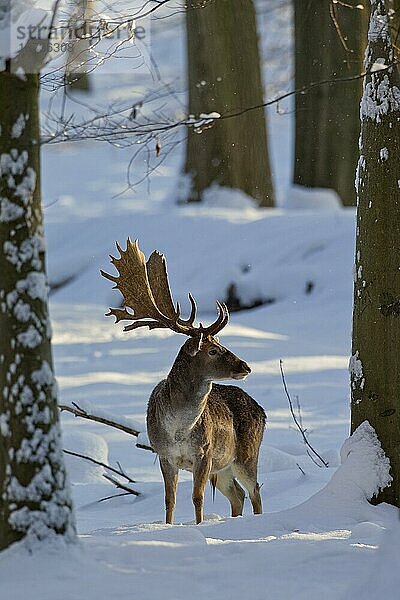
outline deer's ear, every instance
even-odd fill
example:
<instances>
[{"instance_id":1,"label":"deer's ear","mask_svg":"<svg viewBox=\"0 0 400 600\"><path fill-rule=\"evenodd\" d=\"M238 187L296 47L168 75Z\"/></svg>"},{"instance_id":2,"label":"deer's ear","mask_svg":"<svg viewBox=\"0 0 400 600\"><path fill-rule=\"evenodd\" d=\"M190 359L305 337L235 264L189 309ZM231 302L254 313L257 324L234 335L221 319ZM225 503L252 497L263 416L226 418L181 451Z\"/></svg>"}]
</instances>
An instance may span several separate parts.
<instances>
[{"instance_id":1,"label":"deer's ear","mask_svg":"<svg viewBox=\"0 0 400 600\"><path fill-rule=\"evenodd\" d=\"M203 341L203 335L201 334L200 336L190 339L188 343L186 345L186 350L189 355L193 357L200 351Z\"/></svg>"}]
</instances>

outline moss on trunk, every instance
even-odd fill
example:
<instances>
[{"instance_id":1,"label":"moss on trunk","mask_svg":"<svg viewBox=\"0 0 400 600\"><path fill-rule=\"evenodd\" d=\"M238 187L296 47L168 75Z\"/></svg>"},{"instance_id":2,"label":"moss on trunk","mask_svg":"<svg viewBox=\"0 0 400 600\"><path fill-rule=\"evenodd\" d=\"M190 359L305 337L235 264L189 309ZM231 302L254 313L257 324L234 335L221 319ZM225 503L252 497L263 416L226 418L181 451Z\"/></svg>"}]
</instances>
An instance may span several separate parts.
<instances>
[{"instance_id":1,"label":"moss on trunk","mask_svg":"<svg viewBox=\"0 0 400 600\"><path fill-rule=\"evenodd\" d=\"M393 484L379 495L378 501L385 501L400 507L400 354L399 350L400 334L400 100L399 77L397 66L378 70L366 78L361 110L361 135L357 182L358 203L357 218L352 359L350 364L352 401L351 406L351 428L353 432L362 421L368 420L375 429L384 450L391 462ZM392 64L394 55L392 48L387 16L387 6L383 0L372 0L372 12L366 60L366 68L379 64L383 67Z\"/></svg>"}]
</instances>

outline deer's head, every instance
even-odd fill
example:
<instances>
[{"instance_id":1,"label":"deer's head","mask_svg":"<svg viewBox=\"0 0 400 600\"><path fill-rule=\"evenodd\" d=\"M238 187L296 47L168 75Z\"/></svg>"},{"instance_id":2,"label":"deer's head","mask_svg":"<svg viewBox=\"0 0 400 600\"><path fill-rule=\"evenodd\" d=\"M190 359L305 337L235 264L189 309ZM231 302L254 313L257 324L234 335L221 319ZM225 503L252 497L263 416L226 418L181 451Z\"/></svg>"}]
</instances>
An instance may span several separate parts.
<instances>
[{"instance_id":1,"label":"deer's head","mask_svg":"<svg viewBox=\"0 0 400 600\"><path fill-rule=\"evenodd\" d=\"M134 321L129 325L125 326L124 331L129 331L140 327L159 328L166 328L189 337L181 349L199 369L205 378L211 380L232 379L242 379L252 371L247 364L219 343L215 336L228 324L229 314L226 305L217 301L218 315L215 321L206 327L201 324L194 325L197 309L195 300L189 292L191 311L188 319L181 319L179 302L174 305L168 279L165 257L156 251L153 252L147 262L136 241L132 243L128 238L126 250L122 250L117 243L120 258L110 257L118 272L118 277L101 271L103 276L115 283L115 287L121 292L124 302L123 308L111 309L108 315L114 315L117 322L124 320Z\"/></svg>"},{"instance_id":2,"label":"deer's head","mask_svg":"<svg viewBox=\"0 0 400 600\"><path fill-rule=\"evenodd\" d=\"M198 369L202 374L204 378L210 380L237 379L235 380L244 379L251 371L249 366L232 352L220 344L219 341L212 336L205 337L202 335L186 341L182 348L183 351L190 356L194 367Z\"/></svg>"}]
</instances>

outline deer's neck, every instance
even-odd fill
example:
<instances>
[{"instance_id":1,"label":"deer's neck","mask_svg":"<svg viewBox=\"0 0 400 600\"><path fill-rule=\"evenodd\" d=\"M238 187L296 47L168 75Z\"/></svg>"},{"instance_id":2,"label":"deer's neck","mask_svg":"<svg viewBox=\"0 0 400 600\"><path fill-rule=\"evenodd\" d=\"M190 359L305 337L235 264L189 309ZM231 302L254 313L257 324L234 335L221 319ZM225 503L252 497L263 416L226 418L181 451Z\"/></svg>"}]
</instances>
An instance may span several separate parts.
<instances>
[{"instance_id":1,"label":"deer's neck","mask_svg":"<svg viewBox=\"0 0 400 600\"><path fill-rule=\"evenodd\" d=\"M206 407L207 399L212 387L212 382L204 378L198 370L193 364L191 357L182 352L177 357L167 378L167 382L169 387L170 405L171 410L176 414L177 419L181 420L184 427L191 428L198 420Z\"/></svg>"}]
</instances>

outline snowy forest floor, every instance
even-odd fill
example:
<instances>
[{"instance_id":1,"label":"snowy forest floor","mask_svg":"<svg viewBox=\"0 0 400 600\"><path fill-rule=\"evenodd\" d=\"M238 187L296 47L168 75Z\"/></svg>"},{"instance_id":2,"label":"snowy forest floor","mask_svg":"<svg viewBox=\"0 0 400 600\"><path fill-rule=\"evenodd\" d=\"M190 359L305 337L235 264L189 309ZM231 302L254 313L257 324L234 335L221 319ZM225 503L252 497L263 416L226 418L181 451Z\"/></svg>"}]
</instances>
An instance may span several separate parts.
<instances>
[{"instance_id":1,"label":"snowy forest floor","mask_svg":"<svg viewBox=\"0 0 400 600\"><path fill-rule=\"evenodd\" d=\"M223 343L250 362L253 372L242 386L267 409L268 422L260 457L259 474L265 513L254 518L247 499L243 518L230 519L227 500L217 493L214 503L207 489L204 524L194 526L190 474L181 473L175 526L163 525L163 487L155 455L134 446L136 439L116 430L62 413L64 447L116 466L117 460L135 481L140 497L120 497L98 503L99 499L119 492L103 478L103 469L77 458L67 457L80 539L79 547L61 549L50 546L29 556L18 545L0 556L0 596L12 600L26 598L27 588L32 599L66 600L110 598L129 599L134 594L146 600L164 597L176 600L219 596L280 599L297 598L353 598L357 594L371 600L385 589L396 589L400 570L393 569L399 532L397 511L386 505L372 507L365 499L365 489L374 475L359 450L339 468L339 450L349 431L349 388L347 367L350 343L354 211L313 212L249 211L244 206L241 219L232 219L232 213L199 214L193 209L134 211L130 218L67 217L62 225L48 223L50 272L62 274L75 255L75 265L89 263L70 284L52 294L55 360L62 403L75 403L125 419L144 429L146 402L152 387L166 374L183 339L176 334L138 331L127 335L103 314L117 300L98 270L108 266L107 253L113 251L113 240L139 235L146 253L155 246L167 253L174 295L184 304L188 288L198 297L203 321L213 318L212 305L231 280L238 282L238 289L275 298L273 304L233 315L221 338ZM310 441L330 465L322 469L312 463L291 418L278 369L281 357L292 398L298 397ZM310 280L314 283L311 293L306 293Z\"/></svg>"},{"instance_id":2,"label":"snowy forest floor","mask_svg":"<svg viewBox=\"0 0 400 600\"><path fill-rule=\"evenodd\" d=\"M266 409L268 420L258 466L265 514L254 518L247 499L244 517L231 519L226 499L207 488L204 523L195 527L191 497L191 475L181 472L175 526L164 526L163 489L159 467L152 453L135 448L136 439L113 429L62 413L64 449L86 454L115 466L117 460L135 481L140 495L98 500L119 492L103 478L103 469L76 458L67 456L80 542L74 549L49 546L29 555L18 544L0 556L0 597L6 600L91 600L140 598L178 600L224 597L258 600L377 598L400 588L398 512L386 505L370 506L365 499L369 471L356 447L352 456L360 459L340 465L340 449L349 432L349 380L347 368L350 352L354 241L354 209L340 209L333 195L323 192L307 193L290 185L292 116L289 104L267 114L278 209L260 210L240 194L214 188L202 206L177 206L176 201L184 144L134 192L122 195L132 148L121 150L105 144L67 144L43 148L43 185L50 283L62 286L50 296L55 364L62 404L76 404L110 413L117 419L130 419L144 431L146 404L151 390L168 371L184 338L167 332L124 332L103 314L120 301L98 269L109 270L108 253L114 254L114 242L138 237L145 254L156 248L167 255L173 296L186 308L188 290L198 301L202 321L214 319L216 298L224 298L231 282L246 303L258 299L273 301L260 308L233 314L220 340L249 363L253 373L241 385ZM270 34L262 36L265 82L276 81L277 90L266 86L267 98L290 86L288 15L281 11L260 18ZM182 23L178 16L152 36L153 52L163 75L184 101ZM291 417L279 370L281 358L292 398L298 396L308 439L329 464L329 468L313 465ZM132 90L132 78L96 79L94 95L105 104L113 98L140 97L147 84L134 72L136 88ZM134 164L139 180L146 167ZM43 94L44 107L50 94ZM306 205L314 210L299 210Z\"/></svg>"}]
</instances>

